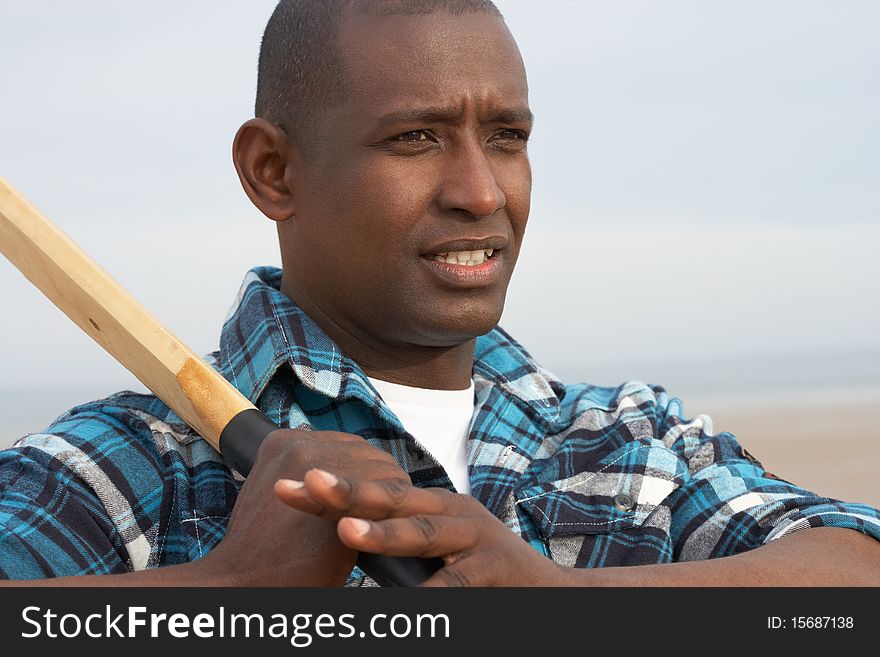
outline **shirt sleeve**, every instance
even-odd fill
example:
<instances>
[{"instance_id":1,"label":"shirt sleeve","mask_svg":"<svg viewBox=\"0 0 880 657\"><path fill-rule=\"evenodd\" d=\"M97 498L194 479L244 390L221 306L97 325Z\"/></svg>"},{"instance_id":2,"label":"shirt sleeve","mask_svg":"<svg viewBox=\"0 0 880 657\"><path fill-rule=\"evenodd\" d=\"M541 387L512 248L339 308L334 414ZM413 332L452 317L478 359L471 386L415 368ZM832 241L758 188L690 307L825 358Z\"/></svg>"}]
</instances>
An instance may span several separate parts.
<instances>
[{"instance_id":1,"label":"shirt sleeve","mask_svg":"<svg viewBox=\"0 0 880 657\"><path fill-rule=\"evenodd\" d=\"M0 452L0 577L15 580L55 577L70 575L114 573L127 571L125 550L100 499L85 482L51 453L67 443L62 437L43 434L24 438L24 444L36 441L38 445L20 446Z\"/></svg>"},{"instance_id":2,"label":"shirt sleeve","mask_svg":"<svg viewBox=\"0 0 880 657\"><path fill-rule=\"evenodd\" d=\"M656 387L658 437L686 463L688 471L683 483L671 496L672 525L671 529L675 561L701 560L731 555L763 545L784 536L813 527L838 527L856 530L880 540L880 511L867 505L843 502L818 495L768 473L758 461L743 449L732 434L725 432L714 434L710 417L701 414L689 420L684 415L680 400L669 397L664 388Z\"/></svg>"},{"instance_id":3,"label":"shirt sleeve","mask_svg":"<svg viewBox=\"0 0 880 657\"><path fill-rule=\"evenodd\" d=\"M0 577L8 579L29 579L89 574L115 574L146 568L151 557L151 546L155 543L159 512L165 505L159 459L149 427L138 425L139 417L119 401L122 396L78 406L56 420L45 432L25 436L11 448L0 452Z\"/></svg>"}]
</instances>

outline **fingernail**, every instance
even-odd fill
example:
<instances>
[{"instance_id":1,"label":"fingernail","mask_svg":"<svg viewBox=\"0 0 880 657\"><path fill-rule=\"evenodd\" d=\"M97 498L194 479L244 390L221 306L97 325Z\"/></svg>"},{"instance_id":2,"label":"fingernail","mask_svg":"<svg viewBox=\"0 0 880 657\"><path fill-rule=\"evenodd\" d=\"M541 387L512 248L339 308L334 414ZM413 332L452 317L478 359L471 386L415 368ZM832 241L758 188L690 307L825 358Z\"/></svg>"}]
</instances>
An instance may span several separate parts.
<instances>
[{"instance_id":1,"label":"fingernail","mask_svg":"<svg viewBox=\"0 0 880 657\"><path fill-rule=\"evenodd\" d=\"M319 469L314 470L325 485L332 487L337 485L338 481L337 477L330 473Z\"/></svg>"},{"instance_id":2,"label":"fingernail","mask_svg":"<svg viewBox=\"0 0 880 657\"><path fill-rule=\"evenodd\" d=\"M289 479L280 479L279 482L284 486L290 489L299 489L304 487L304 483L301 481Z\"/></svg>"},{"instance_id":3,"label":"fingernail","mask_svg":"<svg viewBox=\"0 0 880 657\"><path fill-rule=\"evenodd\" d=\"M370 529L370 523L366 520L355 518L348 518L348 520L357 535L362 536L366 534Z\"/></svg>"}]
</instances>

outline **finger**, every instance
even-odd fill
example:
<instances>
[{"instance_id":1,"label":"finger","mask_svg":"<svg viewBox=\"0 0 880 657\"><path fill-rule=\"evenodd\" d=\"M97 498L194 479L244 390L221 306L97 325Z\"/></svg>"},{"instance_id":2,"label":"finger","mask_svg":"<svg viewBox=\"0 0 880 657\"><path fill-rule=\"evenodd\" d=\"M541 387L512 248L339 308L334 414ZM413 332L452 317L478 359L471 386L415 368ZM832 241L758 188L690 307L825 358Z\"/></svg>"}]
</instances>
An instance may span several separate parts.
<instances>
[{"instance_id":1,"label":"finger","mask_svg":"<svg viewBox=\"0 0 880 657\"><path fill-rule=\"evenodd\" d=\"M319 504L336 520L343 515L343 510L347 508L351 487L345 479L341 479L331 473L321 469L314 468L306 472L303 482L305 490L309 496Z\"/></svg>"},{"instance_id":2,"label":"finger","mask_svg":"<svg viewBox=\"0 0 880 657\"><path fill-rule=\"evenodd\" d=\"M364 482L358 481L359 494L355 492L350 482L322 469L313 468L307 472L299 487L291 492L291 505L299 509L313 513L326 520L336 522L343 516L357 511L368 517L376 519L388 517L388 500L403 501L407 489L411 489L413 485L407 480L397 478ZM359 500L358 504L352 504L353 499Z\"/></svg>"},{"instance_id":3,"label":"finger","mask_svg":"<svg viewBox=\"0 0 880 657\"><path fill-rule=\"evenodd\" d=\"M436 572L419 586L426 588L433 588L489 586L491 582L486 569L474 567L473 559L464 559L455 563L447 565Z\"/></svg>"},{"instance_id":4,"label":"finger","mask_svg":"<svg viewBox=\"0 0 880 657\"><path fill-rule=\"evenodd\" d=\"M478 524L472 518L422 514L398 518L391 518L383 520L368 520L361 518L343 517L337 525L337 533L341 541L348 546L359 551L397 556L447 557L471 548L476 544L479 532Z\"/></svg>"},{"instance_id":5,"label":"finger","mask_svg":"<svg viewBox=\"0 0 880 657\"><path fill-rule=\"evenodd\" d=\"M421 514L456 515L455 511L460 505L460 496L447 490L438 488L424 489L415 488L409 480L397 477L365 480L338 478L336 486L327 487L327 481L316 475L311 478L307 472L305 479L306 487L313 499L326 507L335 509L339 513L340 517L344 515L376 520L380 519Z\"/></svg>"},{"instance_id":6,"label":"finger","mask_svg":"<svg viewBox=\"0 0 880 657\"><path fill-rule=\"evenodd\" d=\"M310 496L303 483L299 481L286 479L279 479L274 486L274 491L279 500L288 506L311 514L320 516L325 511L325 507Z\"/></svg>"}]
</instances>

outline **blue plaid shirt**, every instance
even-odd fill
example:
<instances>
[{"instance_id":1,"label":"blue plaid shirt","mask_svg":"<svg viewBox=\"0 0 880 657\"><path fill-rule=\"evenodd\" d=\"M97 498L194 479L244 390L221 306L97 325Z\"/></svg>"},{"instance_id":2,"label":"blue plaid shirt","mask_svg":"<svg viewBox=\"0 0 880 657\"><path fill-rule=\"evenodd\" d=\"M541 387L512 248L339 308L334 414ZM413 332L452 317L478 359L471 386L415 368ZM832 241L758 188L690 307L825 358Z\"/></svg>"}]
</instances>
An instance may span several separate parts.
<instances>
[{"instance_id":1,"label":"blue plaid shirt","mask_svg":"<svg viewBox=\"0 0 880 657\"><path fill-rule=\"evenodd\" d=\"M805 528L821 526L849 527L880 538L880 511L821 497L768 474L729 433L715 433L709 417L684 418L681 403L659 387L631 381L614 388L563 384L542 368L500 327L477 340L474 368L475 412L467 445L471 494L538 551L564 565L590 568L707 559L736 554ZM132 571L200 559L222 539L241 483L211 447L155 396L125 392L71 409L42 433L26 436L0 455L0 575L15 579ZM220 347L208 360L276 424L297 428L355 433L393 455L419 487L453 487L438 462L407 433L362 372L279 288L281 271L259 267L249 272L221 332ZM356 568L348 584L371 583Z\"/></svg>"}]
</instances>

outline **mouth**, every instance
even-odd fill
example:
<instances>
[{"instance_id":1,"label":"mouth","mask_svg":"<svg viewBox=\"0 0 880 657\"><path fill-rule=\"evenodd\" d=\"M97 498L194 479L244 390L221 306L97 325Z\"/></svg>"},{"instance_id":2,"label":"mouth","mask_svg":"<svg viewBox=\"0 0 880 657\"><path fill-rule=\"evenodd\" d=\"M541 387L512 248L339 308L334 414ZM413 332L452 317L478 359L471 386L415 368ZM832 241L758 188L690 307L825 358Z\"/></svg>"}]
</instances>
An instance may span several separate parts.
<instances>
[{"instance_id":1,"label":"mouth","mask_svg":"<svg viewBox=\"0 0 880 657\"><path fill-rule=\"evenodd\" d=\"M464 251L453 251L435 254L431 257L433 261L440 262L452 265L471 267L482 265L494 255L496 249L489 248L485 249Z\"/></svg>"},{"instance_id":2,"label":"mouth","mask_svg":"<svg viewBox=\"0 0 880 657\"><path fill-rule=\"evenodd\" d=\"M491 237L450 240L430 247L423 252L423 257L436 262L443 262L450 265L467 266L478 266L499 255L508 245L508 239L504 236L489 236Z\"/></svg>"},{"instance_id":3,"label":"mouth","mask_svg":"<svg viewBox=\"0 0 880 657\"><path fill-rule=\"evenodd\" d=\"M466 239L447 242L430 248L422 257L436 277L437 282L443 287L451 289L474 288L491 286L500 279L502 271L501 262L507 242L506 237L491 237L482 239Z\"/></svg>"}]
</instances>

